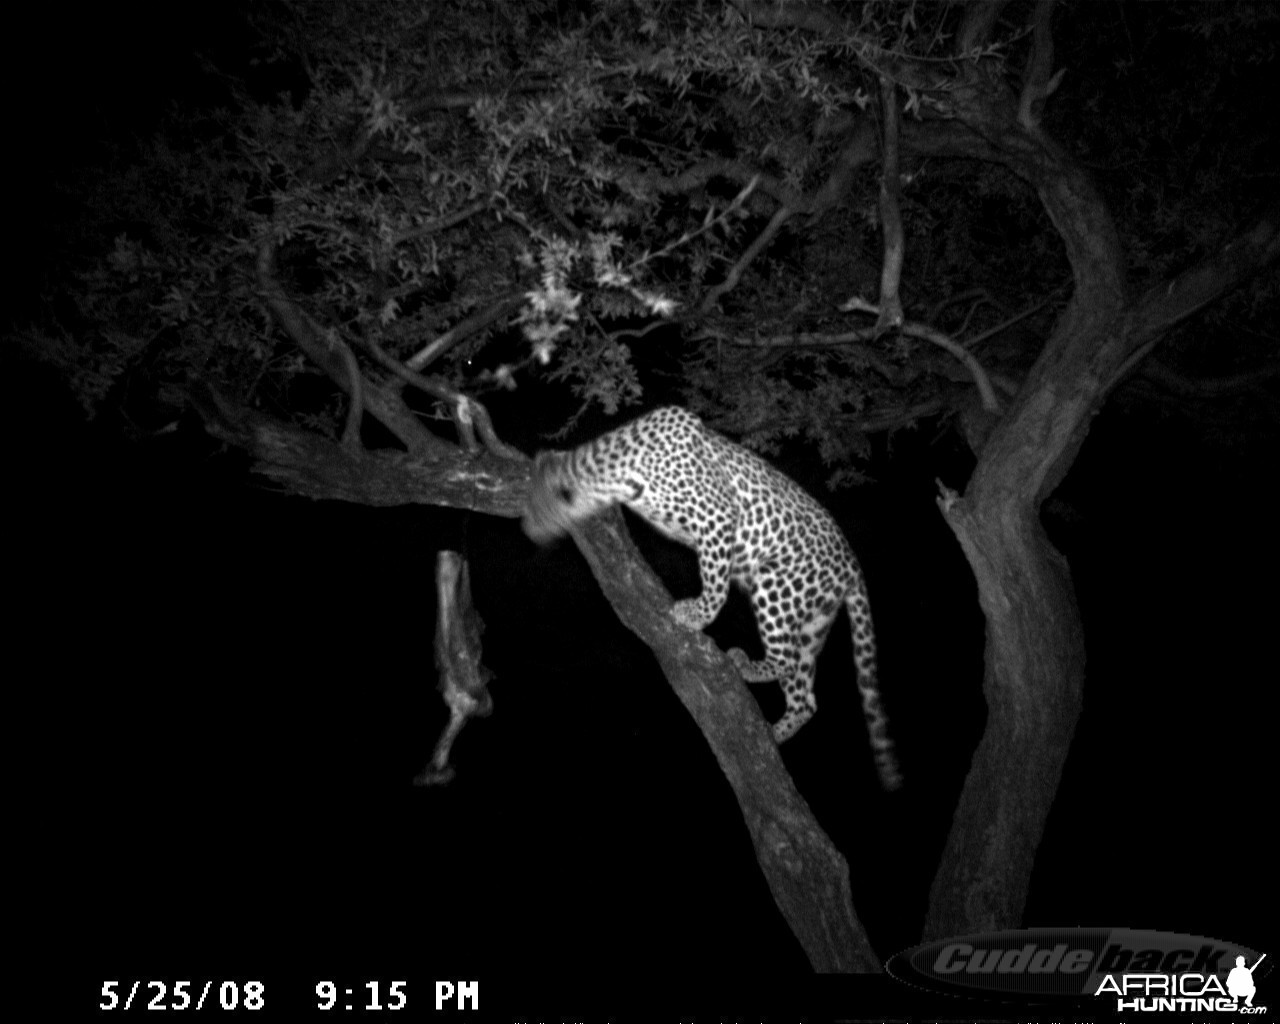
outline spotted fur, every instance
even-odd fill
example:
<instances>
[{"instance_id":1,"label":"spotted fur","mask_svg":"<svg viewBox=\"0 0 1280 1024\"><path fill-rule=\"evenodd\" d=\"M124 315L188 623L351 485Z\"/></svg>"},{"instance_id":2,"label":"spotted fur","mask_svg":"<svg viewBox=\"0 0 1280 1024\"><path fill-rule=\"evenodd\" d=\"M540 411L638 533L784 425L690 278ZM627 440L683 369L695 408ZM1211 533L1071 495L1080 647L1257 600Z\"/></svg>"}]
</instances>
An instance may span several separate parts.
<instances>
[{"instance_id":1,"label":"spotted fur","mask_svg":"<svg viewBox=\"0 0 1280 1024\"><path fill-rule=\"evenodd\" d=\"M753 661L739 648L728 653L746 682L780 681L787 708L773 728L777 743L788 739L815 714L814 684L817 659L842 602L851 622L857 683L880 779L885 788L894 789L901 783L877 686L876 648L867 591L857 558L830 514L797 484L751 452L706 428L695 415L676 406L657 410L573 450L538 454L523 521L524 532L541 544L572 529L573 524L615 504L625 504L666 535L698 551L702 595L674 603L672 616L688 629L701 629L712 621L724 605L730 581L745 591L751 599L765 653L763 660Z\"/></svg>"}]
</instances>

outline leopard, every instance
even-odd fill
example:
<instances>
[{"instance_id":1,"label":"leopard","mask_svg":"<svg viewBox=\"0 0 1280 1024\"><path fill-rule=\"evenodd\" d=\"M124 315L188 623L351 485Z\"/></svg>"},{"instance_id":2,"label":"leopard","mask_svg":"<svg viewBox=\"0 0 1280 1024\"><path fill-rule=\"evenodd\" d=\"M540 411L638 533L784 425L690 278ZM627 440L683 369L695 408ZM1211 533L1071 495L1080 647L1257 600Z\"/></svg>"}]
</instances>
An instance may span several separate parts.
<instances>
[{"instance_id":1,"label":"leopard","mask_svg":"<svg viewBox=\"0 0 1280 1024\"><path fill-rule=\"evenodd\" d=\"M688 630L702 630L719 615L732 583L750 598L765 657L754 661L741 647L726 652L743 679L749 683L778 682L783 692L786 708L771 729L776 743L783 744L814 716L818 706L814 694L817 660L842 603L851 624L856 679L877 773L884 790L896 790L902 781L879 691L876 639L864 575L854 551L830 513L801 486L753 452L706 427L696 414L679 406L661 407L578 447L563 451L542 451L536 457L522 519L523 531L541 545L572 531L578 523L618 504L627 507L665 536L696 551L702 588L699 597L676 600L669 614Z\"/></svg>"}]
</instances>

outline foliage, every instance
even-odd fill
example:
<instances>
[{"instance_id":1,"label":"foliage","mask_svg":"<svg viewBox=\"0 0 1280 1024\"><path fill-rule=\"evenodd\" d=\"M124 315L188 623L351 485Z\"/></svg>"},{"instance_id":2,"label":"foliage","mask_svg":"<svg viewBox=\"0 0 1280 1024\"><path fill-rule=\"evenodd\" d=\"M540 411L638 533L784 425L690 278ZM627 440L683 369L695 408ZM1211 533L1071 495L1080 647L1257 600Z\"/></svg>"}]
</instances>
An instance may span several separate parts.
<instances>
[{"instance_id":1,"label":"foliage","mask_svg":"<svg viewBox=\"0 0 1280 1024\"><path fill-rule=\"evenodd\" d=\"M891 2L829 5L850 27L843 33L753 28L735 4L662 0L496 3L444 0L412 4L278 3L236 8L240 32L193 55L201 85L178 96L150 135L64 183L80 204L60 228L76 258L50 287L37 344L63 370L90 414L115 402L145 425L171 417L193 375L209 379L245 401L336 434L342 400L275 324L260 291L258 256L273 242L276 274L310 318L350 340L363 359L375 349L466 392L520 387L616 411L656 392L732 418L764 447L803 432L835 467L866 449L851 426L900 425L952 408L967 391L936 351L902 336L808 346L793 339L868 325L836 307L854 293L875 301L880 255L877 162L857 166L833 201L817 201L853 136L877 118L881 77L909 65L921 74L898 82L907 118L929 113L928 80L944 93L960 11L956 5ZM1096 155L1140 277L1156 279L1205 252L1273 181L1276 161L1246 122L1259 114L1270 57L1240 40L1275 22L1264 9L1076 5L1061 18L1067 69L1114 67L1119 85L1072 73L1051 109L1050 128L1087 155ZM902 289L908 317L973 335L1064 289L1070 277L1052 228L1026 185L984 164L924 160L909 166L902 197L908 255ZM963 57L988 75L1012 75L1026 51L1026 32L1010 20L995 46ZM1001 371L1027 366L1035 349L1003 340L977 352ZM800 210L752 261L741 257L783 204ZM1173 40L1193 54L1205 76L1186 75L1163 57ZM1232 117L1227 88L1243 77L1260 88ZM1252 160L1258 185L1234 191L1231 161ZM1152 87L1173 98L1176 117L1150 117ZM684 365L678 385L665 384L660 369L676 349ZM976 304L945 301L976 288L986 297Z\"/></svg>"}]
</instances>

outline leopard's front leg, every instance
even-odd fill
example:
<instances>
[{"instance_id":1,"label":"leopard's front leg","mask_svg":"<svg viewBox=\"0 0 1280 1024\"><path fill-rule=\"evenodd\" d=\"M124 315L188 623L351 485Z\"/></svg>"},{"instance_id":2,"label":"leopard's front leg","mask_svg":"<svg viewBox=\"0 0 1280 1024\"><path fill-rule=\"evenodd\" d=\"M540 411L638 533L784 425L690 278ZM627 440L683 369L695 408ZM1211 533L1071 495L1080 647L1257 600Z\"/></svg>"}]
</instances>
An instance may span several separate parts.
<instances>
[{"instance_id":1,"label":"leopard's front leg","mask_svg":"<svg viewBox=\"0 0 1280 1024\"><path fill-rule=\"evenodd\" d=\"M700 630L713 621L726 602L729 587L733 538L733 523L729 521L719 525L707 535L699 538L698 555L702 592L698 597L676 601L672 606L671 615L678 623L692 630Z\"/></svg>"}]
</instances>

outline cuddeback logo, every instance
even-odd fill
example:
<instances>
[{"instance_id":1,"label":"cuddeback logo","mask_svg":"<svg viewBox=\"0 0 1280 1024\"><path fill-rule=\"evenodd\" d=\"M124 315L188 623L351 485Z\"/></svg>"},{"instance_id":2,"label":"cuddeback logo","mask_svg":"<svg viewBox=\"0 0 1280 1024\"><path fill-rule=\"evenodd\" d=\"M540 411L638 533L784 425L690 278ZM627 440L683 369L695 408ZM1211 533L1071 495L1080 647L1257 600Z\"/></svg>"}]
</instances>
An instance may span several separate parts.
<instances>
[{"instance_id":1,"label":"cuddeback logo","mask_svg":"<svg viewBox=\"0 0 1280 1024\"><path fill-rule=\"evenodd\" d=\"M1265 1008L1252 1005L1264 955L1238 945L1201 937L1123 929L1037 929L952 938L907 950L891 958L886 969L895 979L933 991L1035 1003L1115 999L1119 1011L1149 1011L1266 1013Z\"/></svg>"}]
</instances>

